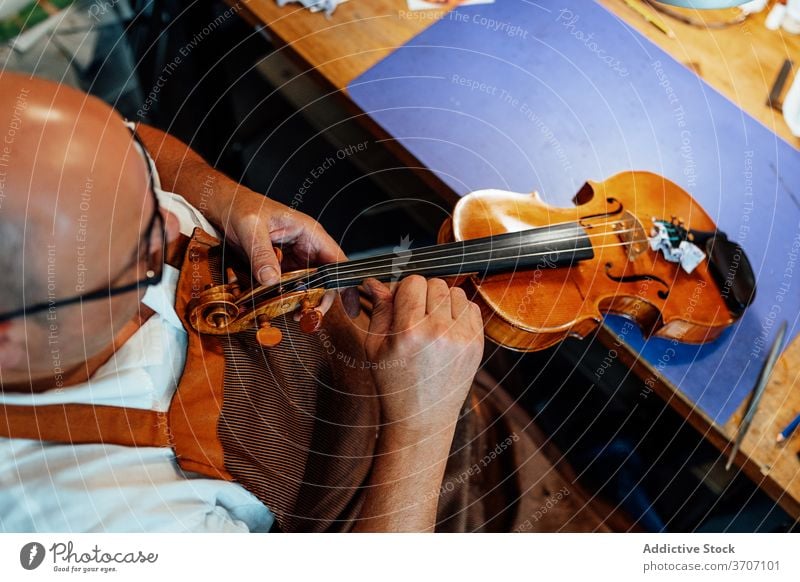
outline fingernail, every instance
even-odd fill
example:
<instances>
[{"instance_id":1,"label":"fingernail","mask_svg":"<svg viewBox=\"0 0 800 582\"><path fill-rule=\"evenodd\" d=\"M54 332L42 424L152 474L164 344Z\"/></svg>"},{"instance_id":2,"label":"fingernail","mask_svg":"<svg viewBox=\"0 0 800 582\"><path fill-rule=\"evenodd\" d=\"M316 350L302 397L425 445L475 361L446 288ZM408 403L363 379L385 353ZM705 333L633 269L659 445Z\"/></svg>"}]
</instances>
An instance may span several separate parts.
<instances>
[{"instance_id":1,"label":"fingernail","mask_svg":"<svg viewBox=\"0 0 800 582\"><path fill-rule=\"evenodd\" d=\"M257 275L259 282L263 285L270 285L278 283L278 278L277 273L273 267L265 266L260 269Z\"/></svg>"}]
</instances>

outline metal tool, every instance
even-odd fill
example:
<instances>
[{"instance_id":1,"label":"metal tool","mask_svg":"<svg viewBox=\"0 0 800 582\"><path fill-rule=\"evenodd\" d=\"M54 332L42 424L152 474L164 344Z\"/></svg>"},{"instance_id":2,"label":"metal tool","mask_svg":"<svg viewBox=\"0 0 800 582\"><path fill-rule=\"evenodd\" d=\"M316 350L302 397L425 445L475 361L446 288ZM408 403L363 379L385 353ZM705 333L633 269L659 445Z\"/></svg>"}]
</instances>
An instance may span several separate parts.
<instances>
[{"instance_id":1,"label":"metal tool","mask_svg":"<svg viewBox=\"0 0 800 582\"><path fill-rule=\"evenodd\" d=\"M772 87L767 101L767 105L780 112L782 112L782 106L781 95L793 65L793 62L789 59L785 59Z\"/></svg>"},{"instance_id":2,"label":"metal tool","mask_svg":"<svg viewBox=\"0 0 800 582\"><path fill-rule=\"evenodd\" d=\"M755 415L773 369L780 353L783 344L787 326L786 320L784 321L779 328L768 355L759 375L758 380L751 399L744 417L739 427L736 438L725 468L729 470Z\"/></svg>"}]
</instances>

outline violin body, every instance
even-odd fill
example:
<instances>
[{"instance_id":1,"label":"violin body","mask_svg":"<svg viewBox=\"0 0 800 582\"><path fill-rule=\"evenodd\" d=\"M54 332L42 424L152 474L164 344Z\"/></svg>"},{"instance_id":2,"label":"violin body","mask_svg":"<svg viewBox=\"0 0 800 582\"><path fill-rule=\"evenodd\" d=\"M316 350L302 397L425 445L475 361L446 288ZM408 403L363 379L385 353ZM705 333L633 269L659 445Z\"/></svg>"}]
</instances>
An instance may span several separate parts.
<instances>
[{"instance_id":1,"label":"violin body","mask_svg":"<svg viewBox=\"0 0 800 582\"><path fill-rule=\"evenodd\" d=\"M499 344L519 351L534 351L548 347L568 337L584 338L600 324L603 314L617 314L635 321L646 336L652 335L688 343L701 343L713 340L738 318L729 310L704 260L688 275L678 263L668 261L640 240L651 231L653 218L678 217L690 229L713 232L716 227L706 212L681 188L663 177L647 172L625 172L602 182L588 182L573 199L575 207L559 208L546 205L536 193L529 195L493 190L478 191L463 197L456 205L452 217L440 230L440 243L473 239L559 223L579 222L587 226L595 256L564 267L551 268L545 255L533 269L462 278L460 283L482 310L487 337ZM634 232L634 240L626 245L623 240Z\"/></svg>"}]
</instances>

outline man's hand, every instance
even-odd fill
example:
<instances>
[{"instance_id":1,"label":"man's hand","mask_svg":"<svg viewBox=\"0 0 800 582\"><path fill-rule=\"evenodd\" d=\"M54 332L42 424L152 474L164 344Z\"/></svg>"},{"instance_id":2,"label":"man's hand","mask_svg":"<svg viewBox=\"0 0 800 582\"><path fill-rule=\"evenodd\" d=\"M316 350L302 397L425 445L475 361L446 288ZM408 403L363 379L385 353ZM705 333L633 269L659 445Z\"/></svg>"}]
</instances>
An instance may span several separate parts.
<instances>
[{"instance_id":1,"label":"man's hand","mask_svg":"<svg viewBox=\"0 0 800 582\"><path fill-rule=\"evenodd\" d=\"M373 299L373 313L365 347L367 357L374 363L403 363L399 366L374 366L374 375L381 399L384 423L402 427L415 433L426 434L454 425L480 363L484 343L483 325L479 307L468 300L464 291L457 287L450 288L440 279L425 280L422 276L409 276L401 282L393 295L386 286L373 279L364 282Z\"/></svg>"},{"instance_id":2,"label":"man's hand","mask_svg":"<svg viewBox=\"0 0 800 582\"><path fill-rule=\"evenodd\" d=\"M261 285L275 285L279 280L282 266L286 271L312 267L322 264L346 260L344 253L318 222L305 214L242 187L228 200L223 201L217 213L219 217L215 221L223 230L228 241L240 247L250 259L252 270ZM279 263L272 247L280 245L283 251L283 266Z\"/></svg>"},{"instance_id":3,"label":"man's hand","mask_svg":"<svg viewBox=\"0 0 800 582\"><path fill-rule=\"evenodd\" d=\"M270 285L279 282L281 271L312 267L327 263L346 260L344 253L318 222L305 214L252 191L232 180L212 167L187 145L176 138L155 128L139 123L137 131L154 159L164 188L181 195L203 212L206 218L225 233L226 240L241 248L250 260L252 272L260 285ZM356 295L343 297L348 313L357 314L358 304ZM333 302L334 292L328 292L319 307L324 314ZM272 247L280 244L283 251L283 265L279 264Z\"/></svg>"},{"instance_id":4,"label":"man's hand","mask_svg":"<svg viewBox=\"0 0 800 582\"><path fill-rule=\"evenodd\" d=\"M262 285L271 285L279 283L281 272L309 268L328 263L348 260L346 256L338 245L316 220L307 215L240 186L236 192L217 209L211 221L215 223L224 231L226 240L242 249L249 259L256 280ZM342 295L347 312L353 316L358 313L358 295L354 293ZM317 308L324 315L334 302L336 291L327 291ZM280 246L282 250L282 265L277 259L273 246ZM295 320L299 320L299 313L295 313Z\"/></svg>"},{"instance_id":5,"label":"man's hand","mask_svg":"<svg viewBox=\"0 0 800 582\"><path fill-rule=\"evenodd\" d=\"M426 280L419 276L411 276L401 282L394 293L373 278L364 283L373 300L373 313L365 348L372 368L381 402L383 425L377 445L374 463L361 512L354 530L365 532L434 531L439 494L458 416L478 367L483 349L483 329L479 307L468 300L462 288L450 288L440 279Z\"/></svg>"}]
</instances>

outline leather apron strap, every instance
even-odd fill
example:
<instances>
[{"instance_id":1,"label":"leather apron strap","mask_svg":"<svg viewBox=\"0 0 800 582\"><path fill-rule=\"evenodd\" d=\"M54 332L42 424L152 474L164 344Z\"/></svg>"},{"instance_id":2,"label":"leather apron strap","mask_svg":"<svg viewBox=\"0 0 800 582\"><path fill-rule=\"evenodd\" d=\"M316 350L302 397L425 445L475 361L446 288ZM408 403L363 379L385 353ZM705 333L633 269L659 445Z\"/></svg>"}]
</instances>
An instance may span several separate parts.
<instances>
[{"instance_id":1,"label":"leather apron strap","mask_svg":"<svg viewBox=\"0 0 800 582\"><path fill-rule=\"evenodd\" d=\"M150 410L80 404L64 404L41 406L2 406L2 419L0 419L0 436L8 438L18 438L72 444L103 443L130 446L153 447L171 447L166 414Z\"/></svg>"}]
</instances>

